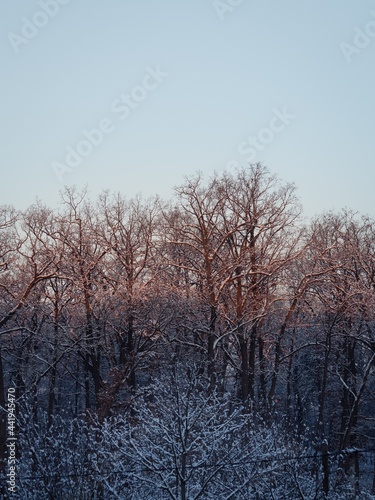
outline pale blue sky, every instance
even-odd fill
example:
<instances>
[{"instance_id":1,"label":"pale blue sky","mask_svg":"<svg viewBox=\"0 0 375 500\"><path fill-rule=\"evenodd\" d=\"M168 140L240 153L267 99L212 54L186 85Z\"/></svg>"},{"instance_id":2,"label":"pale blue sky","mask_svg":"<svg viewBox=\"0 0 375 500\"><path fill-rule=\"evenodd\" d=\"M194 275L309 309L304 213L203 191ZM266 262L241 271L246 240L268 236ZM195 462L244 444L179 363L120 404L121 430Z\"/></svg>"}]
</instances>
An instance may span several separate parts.
<instances>
[{"instance_id":1,"label":"pale blue sky","mask_svg":"<svg viewBox=\"0 0 375 500\"><path fill-rule=\"evenodd\" d=\"M333 0L328 1L276 0L223 0L222 5L240 3L219 15L214 0L72 0L61 6L54 17L37 15L45 1L19 0L0 4L0 34L2 117L1 123L2 159L0 204L8 203L24 209L37 198L54 207L64 183L81 187L87 184L93 198L103 189L119 190L130 197L141 191L146 196L157 194L170 199L173 186L182 182L184 176L200 170L207 174L222 170L231 160L245 165L248 157L237 149L250 136L267 138L267 143L256 154L255 161L262 161L285 181L295 182L307 216L325 210L347 207L374 216L373 191L375 185L374 152L375 1ZM96 128L103 119L111 119L112 129L81 163L59 181L52 167L53 162L65 163L66 146L74 148L85 138L82 131ZM122 120L111 106L142 83L149 66L169 74ZM25 17L31 21L36 14L36 23L45 23L27 43L10 41L9 32L21 37ZM278 130L272 137L263 131L284 109L295 117L285 124L278 120ZM354 40L356 27L369 31L368 41ZM344 42L353 45L356 52L345 58L340 45Z\"/></svg>"}]
</instances>

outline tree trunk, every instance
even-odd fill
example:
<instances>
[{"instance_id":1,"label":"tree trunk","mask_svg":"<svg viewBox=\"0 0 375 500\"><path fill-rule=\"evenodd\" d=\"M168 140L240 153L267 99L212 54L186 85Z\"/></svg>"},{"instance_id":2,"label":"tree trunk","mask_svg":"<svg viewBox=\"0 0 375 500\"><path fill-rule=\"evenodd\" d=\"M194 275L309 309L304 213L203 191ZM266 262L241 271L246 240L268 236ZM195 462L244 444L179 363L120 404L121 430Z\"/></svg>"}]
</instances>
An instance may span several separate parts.
<instances>
[{"instance_id":1,"label":"tree trunk","mask_svg":"<svg viewBox=\"0 0 375 500\"><path fill-rule=\"evenodd\" d=\"M248 344L247 339L244 338L243 334L240 334L238 338L240 346L241 362L241 398L246 410L248 409L249 401L249 377L248 348Z\"/></svg>"},{"instance_id":2,"label":"tree trunk","mask_svg":"<svg viewBox=\"0 0 375 500\"><path fill-rule=\"evenodd\" d=\"M255 360L256 348L257 326L253 325L250 335L249 358L249 395L252 402L254 402L255 398Z\"/></svg>"},{"instance_id":3,"label":"tree trunk","mask_svg":"<svg viewBox=\"0 0 375 500\"><path fill-rule=\"evenodd\" d=\"M210 394L214 390L216 383L215 360L214 355L215 331L216 327L217 313L215 306L211 305L210 310L210 321L208 339L208 366L209 388Z\"/></svg>"},{"instance_id":4,"label":"tree trunk","mask_svg":"<svg viewBox=\"0 0 375 500\"><path fill-rule=\"evenodd\" d=\"M259 375L260 391L259 398L261 403L265 406L266 406L266 381L265 370L264 347L264 341L262 337L258 335L258 340L259 362L259 371L260 371Z\"/></svg>"},{"instance_id":5,"label":"tree trunk","mask_svg":"<svg viewBox=\"0 0 375 500\"><path fill-rule=\"evenodd\" d=\"M48 399L48 420L47 425L49 429L52 423L52 416L54 411L55 403L56 380L57 370L56 364L57 362L57 349L58 327L58 306L57 299L55 303L54 314L54 336L53 355L51 373L49 388Z\"/></svg>"},{"instance_id":6,"label":"tree trunk","mask_svg":"<svg viewBox=\"0 0 375 500\"><path fill-rule=\"evenodd\" d=\"M329 462L328 449L328 445L327 441L324 440L321 447L322 453L322 457L323 479L323 492L326 498L328 496L329 490Z\"/></svg>"}]
</instances>

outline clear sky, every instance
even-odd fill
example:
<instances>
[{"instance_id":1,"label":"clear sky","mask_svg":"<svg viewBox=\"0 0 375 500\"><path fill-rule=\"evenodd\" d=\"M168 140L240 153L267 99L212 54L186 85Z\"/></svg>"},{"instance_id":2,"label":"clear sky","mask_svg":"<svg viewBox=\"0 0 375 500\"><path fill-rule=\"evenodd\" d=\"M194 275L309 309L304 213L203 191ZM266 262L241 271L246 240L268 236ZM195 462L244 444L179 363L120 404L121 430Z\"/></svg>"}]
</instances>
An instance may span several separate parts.
<instances>
[{"instance_id":1,"label":"clear sky","mask_svg":"<svg viewBox=\"0 0 375 500\"><path fill-rule=\"evenodd\" d=\"M224 169L229 163L245 165L249 161L261 161L285 181L294 182L307 215L331 209L349 208L375 216L374 193L375 182L374 151L375 1L336 0L311 2L300 0L104 0L19 0L0 3L0 34L2 119L1 124L2 155L0 204L12 204L22 210L38 198L55 207L63 185L87 186L93 198L103 189L118 190L131 197L140 192L147 196L155 194L171 198L173 186L181 183L184 176L200 170L207 174Z\"/></svg>"}]
</instances>

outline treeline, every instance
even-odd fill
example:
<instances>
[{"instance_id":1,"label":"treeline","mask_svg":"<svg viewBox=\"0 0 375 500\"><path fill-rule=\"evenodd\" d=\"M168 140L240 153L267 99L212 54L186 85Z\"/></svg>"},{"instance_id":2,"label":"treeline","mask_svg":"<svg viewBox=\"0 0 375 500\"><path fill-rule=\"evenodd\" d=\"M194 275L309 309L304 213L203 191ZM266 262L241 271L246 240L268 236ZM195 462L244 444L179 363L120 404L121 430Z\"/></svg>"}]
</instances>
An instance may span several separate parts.
<instances>
[{"instance_id":1,"label":"treeline","mask_svg":"<svg viewBox=\"0 0 375 500\"><path fill-rule=\"evenodd\" d=\"M18 498L348 498L370 498L374 473L373 455L363 451L375 448L374 416L375 366L375 220L346 211L324 214L306 222L292 185L282 183L264 167L258 164L230 173L216 174L206 183L199 174L184 181L172 201L130 199L104 192L93 204L85 194L68 187L62 194L60 209L53 211L39 203L20 213L11 207L0 208L0 407L7 409L7 389L15 387L18 441ZM2 410L0 426L0 455L4 492L7 467L7 414Z\"/></svg>"}]
</instances>

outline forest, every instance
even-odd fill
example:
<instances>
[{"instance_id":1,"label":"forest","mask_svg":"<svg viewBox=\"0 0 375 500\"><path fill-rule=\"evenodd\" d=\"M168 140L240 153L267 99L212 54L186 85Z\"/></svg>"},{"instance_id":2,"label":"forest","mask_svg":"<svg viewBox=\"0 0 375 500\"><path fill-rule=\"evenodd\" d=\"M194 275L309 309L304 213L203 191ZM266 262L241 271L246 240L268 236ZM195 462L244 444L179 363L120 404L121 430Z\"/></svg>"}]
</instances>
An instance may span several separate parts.
<instances>
[{"instance_id":1,"label":"forest","mask_svg":"<svg viewBox=\"0 0 375 500\"><path fill-rule=\"evenodd\" d=\"M171 200L134 198L105 191L95 200L73 187L64 188L58 209L50 209L39 201L22 212L11 206L0 206L0 497L24 500L201 499L375 499L375 219L347 210L320 214L311 219L304 215L294 184L285 183L260 163L214 174L207 180L199 173L184 180Z\"/></svg>"}]
</instances>

